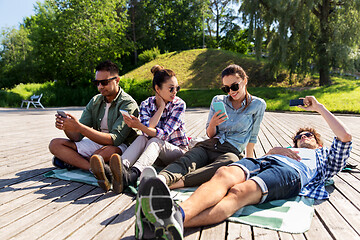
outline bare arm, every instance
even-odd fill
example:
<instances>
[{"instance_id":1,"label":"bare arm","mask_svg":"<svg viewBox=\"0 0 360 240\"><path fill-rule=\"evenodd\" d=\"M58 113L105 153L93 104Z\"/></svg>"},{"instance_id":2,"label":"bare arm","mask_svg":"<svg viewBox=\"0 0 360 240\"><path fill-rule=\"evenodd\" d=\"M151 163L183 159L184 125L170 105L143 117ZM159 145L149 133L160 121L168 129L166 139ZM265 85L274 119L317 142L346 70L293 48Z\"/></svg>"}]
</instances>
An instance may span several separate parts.
<instances>
[{"instance_id":1,"label":"bare arm","mask_svg":"<svg viewBox=\"0 0 360 240\"><path fill-rule=\"evenodd\" d=\"M152 117L150 118L149 123L149 128L155 128L157 125L162 115L166 105L164 100L163 99L160 95L156 93L155 96L156 102L158 105L159 106L158 109Z\"/></svg>"},{"instance_id":2,"label":"bare arm","mask_svg":"<svg viewBox=\"0 0 360 240\"><path fill-rule=\"evenodd\" d=\"M206 131L207 136L210 138L214 137L216 134L216 127L225 121L226 115L225 113L221 114L221 110L220 110L216 112L211 119L207 128Z\"/></svg>"},{"instance_id":3,"label":"bare arm","mask_svg":"<svg viewBox=\"0 0 360 240\"><path fill-rule=\"evenodd\" d=\"M79 141L81 138L81 134L86 137L95 142L104 145L112 145L113 141L110 134L106 133L100 132L81 123L73 116L67 113L68 117L66 118L57 118L57 128L61 130L64 130L65 134L70 138L68 139L75 141Z\"/></svg>"},{"instance_id":4,"label":"bare arm","mask_svg":"<svg viewBox=\"0 0 360 240\"><path fill-rule=\"evenodd\" d=\"M246 158L254 158L254 148L255 144L253 143L251 143L249 142L246 147L245 155L246 153Z\"/></svg>"},{"instance_id":5,"label":"bare arm","mask_svg":"<svg viewBox=\"0 0 360 240\"><path fill-rule=\"evenodd\" d=\"M132 115L131 114L131 118L124 116L124 120L127 125L132 128L135 128L140 130L147 135L151 137L155 137L157 133L157 130L153 127L148 127L141 123L139 119L136 117ZM157 125L156 123L155 127Z\"/></svg>"},{"instance_id":6,"label":"bare arm","mask_svg":"<svg viewBox=\"0 0 360 240\"><path fill-rule=\"evenodd\" d=\"M349 131L341 121L329 111L327 110L325 106L318 102L315 97L311 96L306 96L304 100L304 102L305 106L298 106L301 108L308 111L315 111L319 113L325 120L333 132L340 141L345 142L349 142L352 140L352 136Z\"/></svg>"}]
</instances>

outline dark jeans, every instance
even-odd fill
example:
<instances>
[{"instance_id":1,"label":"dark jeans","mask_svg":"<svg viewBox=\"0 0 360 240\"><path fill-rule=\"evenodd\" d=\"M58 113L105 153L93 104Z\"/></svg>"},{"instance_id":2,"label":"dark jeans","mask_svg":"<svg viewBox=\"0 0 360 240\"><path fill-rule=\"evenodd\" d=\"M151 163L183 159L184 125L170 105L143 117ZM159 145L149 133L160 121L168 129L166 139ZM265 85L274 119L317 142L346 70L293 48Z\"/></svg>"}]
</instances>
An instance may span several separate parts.
<instances>
[{"instance_id":1,"label":"dark jeans","mask_svg":"<svg viewBox=\"0 0 360 240\"><path fill-rule=\"evenodd\" d=\"M197 143L194 147L184 155L161 171L160 174L165 177L168 185L170 185L176 182L182 178L184 181L186 187L198 186L205 182L210 180L215 173L217 169L221 167L237 161L243 157L237 149L229 143L225 142L222 145L217 138L213 138Z\"/></svg>"},{"instance_id":2,"label":"dark jeans","mask_svg":"<svg viewBox=\"0 0 360 240\"><path fill-rule=\"evenodd\" d=\"M262 191L263 195L260 203L267 202L274 200L291 198L292 197L297 196L301 189L301 184L300 175L296 169L283 162L279 160L274 157L263 157L258 159L248 158L244 158L239 161L230 165L236 165L240 167L244 170L246 174L246 178L255 181L260 187Z\"/></svg>"}]
</instances>

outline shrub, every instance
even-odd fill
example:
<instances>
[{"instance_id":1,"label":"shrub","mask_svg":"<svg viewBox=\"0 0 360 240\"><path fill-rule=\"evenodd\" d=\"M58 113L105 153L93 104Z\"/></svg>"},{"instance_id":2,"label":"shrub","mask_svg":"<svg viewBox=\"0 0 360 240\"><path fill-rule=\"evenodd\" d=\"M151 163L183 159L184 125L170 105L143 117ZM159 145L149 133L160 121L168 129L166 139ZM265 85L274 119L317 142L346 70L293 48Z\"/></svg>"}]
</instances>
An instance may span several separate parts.
<instances>
[{"instance_id":1,"label":"shrub","mask_svg":"<svg viewBox=\"0 0 360 240\"><path fill-rule=\"evenodd\" d=\"M157 56L160 55L160 49L159 51L158 47L151 48L153 49L143 51L138 57L139 59L139 63L142 64L149 62L155 59L156 59Z\"/></svg>"}]
</instances>

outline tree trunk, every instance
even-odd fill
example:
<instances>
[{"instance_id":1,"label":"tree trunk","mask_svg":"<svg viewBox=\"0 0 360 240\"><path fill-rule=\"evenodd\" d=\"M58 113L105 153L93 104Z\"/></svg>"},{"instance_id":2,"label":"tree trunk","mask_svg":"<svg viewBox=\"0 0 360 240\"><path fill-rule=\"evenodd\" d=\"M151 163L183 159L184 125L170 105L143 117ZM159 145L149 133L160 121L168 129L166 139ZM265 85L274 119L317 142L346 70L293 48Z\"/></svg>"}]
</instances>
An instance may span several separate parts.
<instances>
[{"instance_id":1,"label":"tree trunk","mask_svg":"<svg viewBox=\"0 0 360 240\"><path fill-rule=\"evenodd\" d=\"M318 44L318 53L319 55L318 64L320 79L320 86L326 85L330 85L331 81L330 80L330 62L328 50L328 45L330 41L330 28L329 24L330 6L330 0L323 0L321 6L319 6L320 14L319 18L320 22L320 38Z\"/></svg>"}]
</instances>

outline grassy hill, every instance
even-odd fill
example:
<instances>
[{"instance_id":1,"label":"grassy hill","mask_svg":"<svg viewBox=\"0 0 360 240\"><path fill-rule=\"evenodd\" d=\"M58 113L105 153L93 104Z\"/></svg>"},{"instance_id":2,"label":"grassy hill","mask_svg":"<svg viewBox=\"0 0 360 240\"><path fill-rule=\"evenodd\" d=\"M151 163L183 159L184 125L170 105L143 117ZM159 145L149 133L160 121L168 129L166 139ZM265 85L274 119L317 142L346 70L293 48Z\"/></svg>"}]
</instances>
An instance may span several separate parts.
<instances>
[{"instance_id":1,"label":"grassy hill","mask_svg":"<svg viewBox=\"0 0 360 240\"><path fill-rule=\"evenodd\" d=\"M138 68L122 76L127 79L146 80L152 79L152 75L150 71L151 67L157 64L175 71L179 83L183 88L200 89L219 88L221 84L220 79L220 75L223 69L228 65L234 63L240 65L247 73L249 77L249 86L265 86L270 84L276 80L270 72L264 69L264 63L257 61L252 57L222 50L210 49L196 49L179 52L166 53L159 56L154 60L145 64Z\"/></svg>"}]
</instances>

